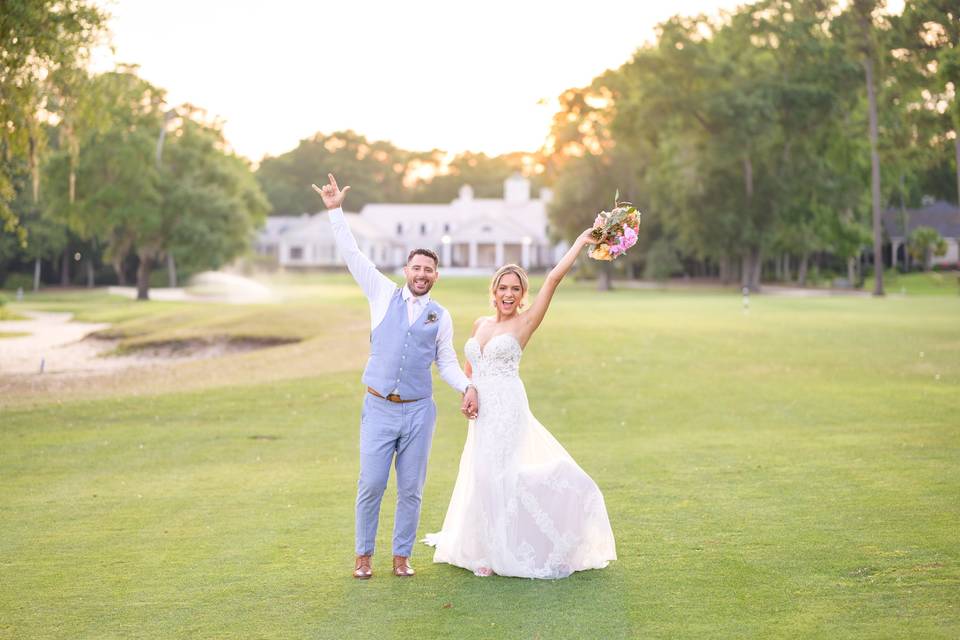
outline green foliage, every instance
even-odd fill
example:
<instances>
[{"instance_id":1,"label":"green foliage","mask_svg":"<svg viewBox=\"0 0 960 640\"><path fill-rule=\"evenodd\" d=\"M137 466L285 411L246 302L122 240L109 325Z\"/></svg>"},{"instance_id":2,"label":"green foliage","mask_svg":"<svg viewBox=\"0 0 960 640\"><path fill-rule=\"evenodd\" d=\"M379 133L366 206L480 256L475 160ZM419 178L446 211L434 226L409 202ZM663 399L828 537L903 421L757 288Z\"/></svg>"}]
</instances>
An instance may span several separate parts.
<instances>
[{"instance_id":1,"label":"green foliage","mask_svg":"<svg viewBox=\"0 0 960 640\"><path fill-rule=\"evenodd\" d=\"M682 270L682 265L678 257L676 248L666 237L662 237L653 243L646 255L646 263L644 271L644 277L651 280L665 281Z\"/></svg>"},{"instance_id":2,"label":"green foliage","mask_svg":"<svg viewBox=\"0 0 960 640\"><path fill-rule=\"evenodd\" d=\"M178 264L196 270L220 267L247 250L251 243L253 229L261 225L268 204L250 168L243 159L223 151L225 143L220 130L185 117L164 149L160 186L163 202L164 217L171 221L172 232L166 246L175 255Z\"/></svg>"},{"instance_id":3,"label":"green foliage","mask_svg":"<svg viewBox=\"0 0 960 640\"><path fill-rule=\"evenodd\" d=\"M580 226L570 220L586 220L614 185L623 188L645 213L639 252L647 251L658 237L668 236L683 256L714 265L740 262L751 269L765 256L787 253L799 258L823 251L847 259L871 245L871 161L863 61L868 53L875 61L880 123L881 208L893 203L918 204L923 194L950 192L953 201L958 183L946 184L954 155L953 142L945 133L957 127L943 119L958 105L944 82L960 83L952 64L958 28L955 12L938 2L908 2L902 19L874 12L877 2L855 2L844 11L833 2L761 0L715 16L674 17L658 25L656 41L638 49L629 63L599 75L589 87L563 92L544 158L558 194L550 213L555 226L571 238Z\"/></svg>"},{"instance_id":4,"label":"green foliage","mask_svg":"<svg viewBox=\"0 0 960 640\"><path fill-rule=\"evenodd\" d=\"M912 231L909 236L907 241L907 245L911 255L915 259L921 261L924 265L925 270L929 271L932 267L932 260L933 256L941 256L946 254L947 248L947 244L945 240L936 229L924 226L919 226Z\"/></svg>"},{"instance_id":5,"label":"green foliage","mask_svg":"<svg viewBox=\"0 0 960 640\"><path fill-rule=\"evenodd\" d=\"M273 214L295 215L319 210L323 206L309 185L325 182L327 173L332 173L351 186L348 207L356 212L369 202L404 202L403 180L410 170L419 163L431 159L432 155L405 151L386 141L368 141L364 136L351 131L339 131L328 136L320 133L301 141L296 149L277 157L268 157L262 161L256 175L272 209Z\"/></svg>"},{"instance_id":6,"label":"green foliage","mask_svg":"<svg viewBox=\"0 0 960 640\"><path fill-rule=\"evenodd\" d=\"M81 239L90 240L106 248L105 256L122 278L126 257L135 253L140 263L138 278L143 296L147 293L150 269L170 252L189 270L219 267L248 249L254 228L261 222L268 205L247 163L228 151L219 124L206 122L206 114L188 104L169 110L164 105L163 91L138 77L135 69L123 68L90 79L86 99L98 115L79 135L76 153L58 146L45 167L45 208L39 220L55 221ZM65 142L62 126L54 139ZM76 189L71 191L71 175L76 176Z\"/></svg>"},{"instance_id":7,"label":"green foliage","mask_svg":"<svg viewBox=\"0 0 960 640\"><path fill-rule=\"evenodd\" d=\"M26 274L18 273L12 273L5 278L3 284L3 289L10 291L15 291L21 288L25 291L29 291L32 290L33 284L33 277Z\"/></svg>"},{"instance_id":8,"label":"green foliage","mask_svg":"<svg viewBox=\"0 0 960 640\"><path fill-rule=\"evenodd\" d=\"M58 82L63 85L68 77L82 72L87 60L90 48L100 40L106 28L107 14L90 0L4 0L0 17L0 95L4 96L0 102L0 147L4 152L0 159L0 232L17 234L22 245L26 240L26 232L19 225L19 217L8 204L15 196L12 164L19 160L28 162L35 186L39 177L39 169L46 140L39 118L41 105L54 115L64 115L63 104L45 100L53 83Z\"/></svg>"},{"instance_id":9,"label":"green foliage","mask_svg":"<svg viewBox=\"0 0 960 640\"><path fill-rule=\"evenodd\" d=\"M476 197L502 197L504 180L517 171L528 175L535 159L532 154L518 152L492 157L482 153L463 152L445 164L443 151L437 150L422 152L401 149L386 141L372 141L352 131L340 131L329 135L319 133L301 141L296 149L276 157L268 157L261 162L256 175L270 203L271 215L295 215L315 211L322 206L309 184L326 180L326 173L332 173L352 188L347 205L350 210L358 211L368 203L387 202L450 202L456 198L461 187L469 183Z\"/></svg>"}]
</instances>

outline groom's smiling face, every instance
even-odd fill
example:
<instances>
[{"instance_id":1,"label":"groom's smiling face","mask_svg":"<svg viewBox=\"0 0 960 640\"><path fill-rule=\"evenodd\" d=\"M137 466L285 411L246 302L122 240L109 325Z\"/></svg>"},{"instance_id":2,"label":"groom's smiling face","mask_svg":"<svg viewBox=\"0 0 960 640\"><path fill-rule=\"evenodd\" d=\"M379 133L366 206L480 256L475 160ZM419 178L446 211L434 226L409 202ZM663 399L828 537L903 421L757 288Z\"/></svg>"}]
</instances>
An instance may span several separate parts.
<instances>
[{"instance_id":1,"label":"groom's smiling face","mask_svg":"<svg viewBox=\"0 0 960 640\"><path fill-rule=\"evenodd\" d=\"M417 296L424 295L429 292L439 276L436 263L430 256L418 254L414 254L409 260L407 264L404 268L405 275L408 287L413 294Z\"/></svg>"}]
</instances>

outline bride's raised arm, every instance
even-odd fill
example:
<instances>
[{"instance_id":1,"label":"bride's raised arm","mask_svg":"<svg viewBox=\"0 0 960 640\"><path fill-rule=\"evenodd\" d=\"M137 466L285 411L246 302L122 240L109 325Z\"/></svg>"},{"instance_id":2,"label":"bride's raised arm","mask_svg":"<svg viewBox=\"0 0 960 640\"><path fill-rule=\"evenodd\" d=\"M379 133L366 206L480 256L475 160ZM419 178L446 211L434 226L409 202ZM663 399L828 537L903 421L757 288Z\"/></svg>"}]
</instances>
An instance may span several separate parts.
<instances>
[{"instance_id":1,"label":"bride's raised arm","mask_svg":"<svg viewBox=\"0 0 960 640\"><path fill-rule=\"evenodd\" d=\"M588 228L576 239L571 247L547 276L530 309L522 315L525 336L524 334L522 341L524 345L541 323L545 315L557 287L573 265L584 245L595 243L591 233L593 228Z\"/></svg>"}]
</instances>

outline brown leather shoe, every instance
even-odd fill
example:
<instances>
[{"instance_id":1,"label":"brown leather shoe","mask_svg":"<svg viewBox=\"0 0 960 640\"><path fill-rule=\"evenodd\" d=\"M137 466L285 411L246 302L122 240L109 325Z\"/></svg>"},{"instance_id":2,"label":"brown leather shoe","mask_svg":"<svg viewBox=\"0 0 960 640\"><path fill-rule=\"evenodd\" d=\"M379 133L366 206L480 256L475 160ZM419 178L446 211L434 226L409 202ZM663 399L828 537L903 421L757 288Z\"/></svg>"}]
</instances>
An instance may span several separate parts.
<instances>
[{"instance_id":1,"label":"brown leather shoe","mask_svg":"<svg viewBox=\"0 0 960 640\"><path fill-rule=\"evenodd\" d=\"M353 577L359 579L367 579L371 578L373 574L372 570L371 561L372 557L369 555L361 555L356 557L355 565L355 569L353 573Z\"/></svg>"},{"instance_id":2,"label":"brown leather shoe","mask_svg":"<svg viewBox=\"0 0 960 640\"><path fill-rule=\"evenodd\" d=\"M415 575L415 570L409 565L408 558L403 556L395 556L393 558L393 575L400 577L411 577Z\"/></svg>"}]
</instances>

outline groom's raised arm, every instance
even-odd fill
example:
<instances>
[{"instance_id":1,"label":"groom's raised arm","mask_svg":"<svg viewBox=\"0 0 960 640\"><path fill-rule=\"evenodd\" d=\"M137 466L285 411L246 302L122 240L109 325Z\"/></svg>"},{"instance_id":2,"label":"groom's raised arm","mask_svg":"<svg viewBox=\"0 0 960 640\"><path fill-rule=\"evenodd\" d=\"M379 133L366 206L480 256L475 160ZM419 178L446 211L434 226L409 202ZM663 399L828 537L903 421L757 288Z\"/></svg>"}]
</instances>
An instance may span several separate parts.
<instances>
[{"instance_id":1,"label":"groom's raised arm","mask_svg":"<svg viewBox=\"0 0 960 640\"><path fill-rule=\"evenodd\" d=\"M397 285L378 270L374 264L360 249L347 223L341 205L350 186L346 186L341 192L337 186L336 181L332 174L327 174L330 182L322 188L312 185L313 189L319 193L327 207L335 242L351 274L370 302L392 295Z\"/></svg>"}]
</instances>

